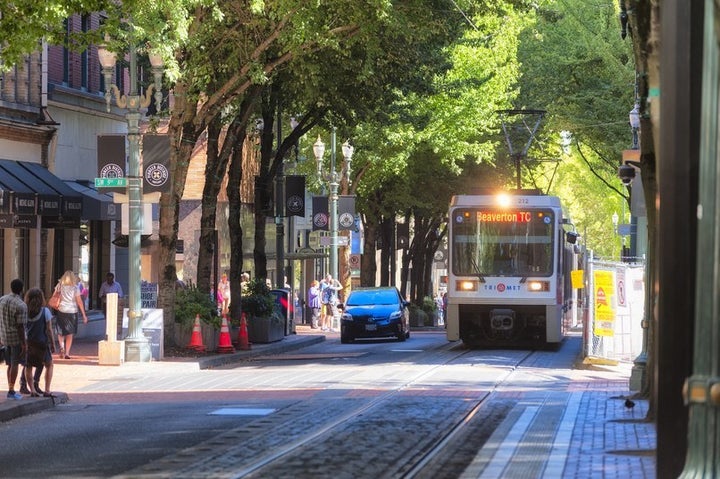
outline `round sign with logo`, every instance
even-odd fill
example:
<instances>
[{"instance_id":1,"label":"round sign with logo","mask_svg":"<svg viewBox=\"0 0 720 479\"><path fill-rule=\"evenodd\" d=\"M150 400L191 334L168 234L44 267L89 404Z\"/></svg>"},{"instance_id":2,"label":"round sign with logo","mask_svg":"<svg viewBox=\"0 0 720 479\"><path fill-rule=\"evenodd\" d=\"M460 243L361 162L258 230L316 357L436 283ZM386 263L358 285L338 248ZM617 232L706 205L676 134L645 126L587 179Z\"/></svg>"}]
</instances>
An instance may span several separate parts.
<instances>
[{"instance_id":1,"label":"round sign with logo","mask_svg":"<svg viewBox=\"0 0 720 479\"><path fill-rule=\"evenodd\" d=\"M149 184L154 187L160 187L164 185L167 181L169 177L169 172L167 168L164 164L160 163L153 163L148 166L145 170L145 178L148 183Z\"/></svg>"},{"instance_id":2,"label":"round sign with logo","mask_svg":"<svg viewBox=\"0 0 720 479\"><path fill-rule=\"evenodd\" d=\"M325 213L321 212L316 214L313 217L313 225L317 228L325 228L328 224L328 215Z\"/></svg>"},{"instance_id":3,"label":"round sign with logo","mask_svg":"<svg viewBox=\"0 0 720 479\"><path fill-rule=\"evenodd\" d=\"M110 163L106 165L101 169L100 174L100 178L119 178L124 176L124 171L119 165Z\"/></svg>"},{"instance_id":4,"label":"round sign with logo","mask_svg":"<svg viewBox=\"0 0 720 479\"><path fill-rule=\"evenodd\" d=\"M354 217L352 214L348 213L344 213L340 215L338 220L339 224L342 228L351 228L354 224Z\"/></svg>"},{"instance_id":5,"label":"round sign with logo","mask_svg":"<svg viewBox=\"0 0 720 479\"><path fill-rule=\"evenodd\" d=\"M355 269L360 268L361 258L362 257L358 254L351 254L349 258L349 263L351 268Z\"/></svg>"},{"instance_id":6,"label":"round sign with logo","mask_svg":"<svg viewBox=\"0 0 720 479\"><path fill-rule=\"evenodd\" d=\"M296 195L293 195L288 198L286 202L286 206L289 212L294 214L295 213L300 213L303 209L304 200L300 196Z\"/></svg>"}]
</instances>

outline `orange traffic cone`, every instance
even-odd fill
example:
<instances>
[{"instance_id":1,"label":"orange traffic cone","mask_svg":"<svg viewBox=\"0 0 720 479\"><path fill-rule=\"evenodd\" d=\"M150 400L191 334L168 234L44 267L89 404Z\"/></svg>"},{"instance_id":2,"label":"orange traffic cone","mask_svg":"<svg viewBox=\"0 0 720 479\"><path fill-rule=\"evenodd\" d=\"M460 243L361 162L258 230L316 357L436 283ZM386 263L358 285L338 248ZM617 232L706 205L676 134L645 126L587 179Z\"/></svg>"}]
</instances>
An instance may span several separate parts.
<instances>
[{"instance_id":1,"label":"orange traffic cone","mask_svg":"<svg viewBox=\"0 0 720 479\"><path fill-rule=\"evenodd\" d=\"M246 317L244 312L241 317L241 321L239 329L238 338L239 347L237 347L241 350L250 350L251 348L248 335Z\"/></svg>"},{"instance_id":2,"label":"orange traffic cone","mask_svg":"<svg viewBox=\"0 0 720 479\"><path fill-rule=\"evenodd\" d=\"M217 349L218 353L234 353L235 349L232 344L227 320L227 315L223 314L218 347Z\"/></svg>"},{"instance_id":3,"label":"orange traffic cone","mask_svg":"<svg viewBox=\"0 0 720 479\"><path fill-rule=\"evenodd\" d=\"M203 344L201 331L200 320L199 313L196 317L190 342L187 346L187 348L200 352L204 352L206 348Z\"/></svg>"}]
</instances>

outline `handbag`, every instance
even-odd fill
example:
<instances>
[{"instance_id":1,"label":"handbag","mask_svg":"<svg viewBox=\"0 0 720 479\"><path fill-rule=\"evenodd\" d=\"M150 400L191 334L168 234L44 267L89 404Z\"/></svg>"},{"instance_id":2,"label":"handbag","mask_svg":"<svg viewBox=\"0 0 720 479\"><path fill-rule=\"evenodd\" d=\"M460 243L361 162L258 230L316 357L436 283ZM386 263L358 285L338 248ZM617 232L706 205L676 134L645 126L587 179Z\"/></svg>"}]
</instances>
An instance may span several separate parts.
<instances>
[{"instance_id":1,"label":"handbag","mask_svg":"<svg viewBox=\"0 0 720 479\"><path fill-rule=\"evenodd\" d=\"M52 308L53 309L58 310L60 305L61 299L61 295L59 287L56 286L52 296L51 297L48 301L48 307Z\"/></svg>"}]
</instances>

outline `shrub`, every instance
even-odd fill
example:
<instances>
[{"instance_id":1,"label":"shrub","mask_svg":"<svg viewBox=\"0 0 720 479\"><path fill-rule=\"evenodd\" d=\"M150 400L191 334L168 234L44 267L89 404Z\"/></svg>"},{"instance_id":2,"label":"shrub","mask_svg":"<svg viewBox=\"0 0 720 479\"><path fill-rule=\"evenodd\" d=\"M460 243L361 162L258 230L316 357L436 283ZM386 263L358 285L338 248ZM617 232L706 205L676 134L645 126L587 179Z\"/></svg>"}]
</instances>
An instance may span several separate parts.
<instances>
[{"instance_id":1,"label":"shrub","mask_svg":"<svg viewBox=\"0 0 720 479\"><path fill-rule=\"evenodd\" d=\"M193 327L196 315L199 315L201 320L207 324L211 325L216 329L220 329L221 320L217 315L217 306L210 296L210 295L201 291L195 286L176 290L175 322L182 324L183 328L191 329Z\"/></svg>"},{"instance_id":2,"label":"shrub","mask_svg":"<svg viewBox=\"0 0 720 479\"><path fill-rule=\"evenodd\" d=\"M437 310L437 304L433 298L429 296L425 296L423 299L423 303L421 307L422 310L429 315L430 315L434 314Z\"/></svg>"},{"instance_id":3,"label":"shrub","mask_svg":"<svg viewBox=\"0 0 720 479\"><path fill-rule=\"evenodd\" d=\"M274 298L264 279L256 278L247 283L246 289L243 293L241 300L241 308L243 313L245 313L248 319L255 317L269 317L273 314L274 308Z\"/></svg>"}]
</instances>

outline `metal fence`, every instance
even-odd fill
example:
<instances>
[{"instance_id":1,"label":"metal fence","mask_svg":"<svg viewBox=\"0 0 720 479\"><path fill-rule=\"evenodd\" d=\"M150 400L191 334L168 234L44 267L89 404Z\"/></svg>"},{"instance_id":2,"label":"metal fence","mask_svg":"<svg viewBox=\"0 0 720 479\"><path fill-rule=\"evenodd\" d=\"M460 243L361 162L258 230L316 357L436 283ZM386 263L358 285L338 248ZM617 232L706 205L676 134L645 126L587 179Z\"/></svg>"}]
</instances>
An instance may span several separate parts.
<instances>
[{"instance_id":1,"label":"metal fence","mask_svg":"<svg viewBox=\"0 0 720 479\"><path fill-rule=\"evenodd\" d=\"M593 258L592 252L589 252L586 264L582 307L583 315L584 354L585 360L592 363L606 362L633 361L642 351L642 322L644 315L645 287L645 265L641 263L613 262Z\"/></svg>"}]
</instances>

